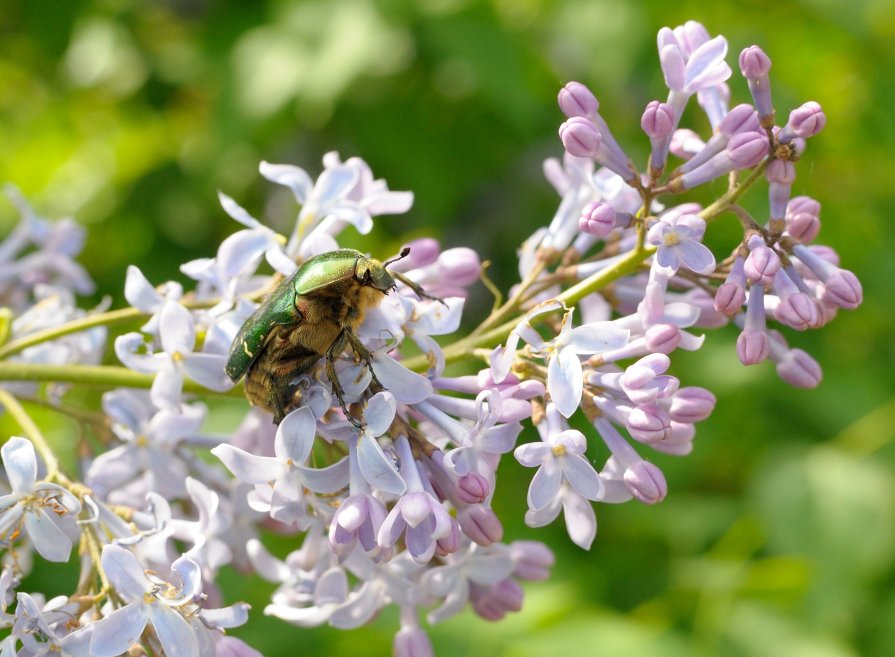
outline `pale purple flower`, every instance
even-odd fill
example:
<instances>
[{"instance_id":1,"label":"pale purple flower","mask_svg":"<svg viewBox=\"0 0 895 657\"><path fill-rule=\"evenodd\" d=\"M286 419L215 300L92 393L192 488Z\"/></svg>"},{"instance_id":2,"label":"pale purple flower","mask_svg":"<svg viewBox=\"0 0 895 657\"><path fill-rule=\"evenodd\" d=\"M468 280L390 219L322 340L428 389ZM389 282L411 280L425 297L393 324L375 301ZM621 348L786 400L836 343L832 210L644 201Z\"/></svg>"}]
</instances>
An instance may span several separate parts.
<instances>
[{"instance_id":1,"label":"pale purple flower","mask_svg":"<svg viewBox=\"0 0 895 657\"><path fill-rule=\"evenodd\" d=\"M705 221L696 215L683 214L674 216L669 219L662 217L650 228L647 238L648 243L658 248L654 259L658 266L672 273L676 273L681 266L696 273L706 275L715 270L715 259L710 249L701 243L705 228Z\"/></svg>"},{"instance_id":2,"label":"pale purple flower","mask_svg":"<svg viewBox=\"0 0 895 657\"><path fill-rule=\"evenodd\" d=\"M159 318L159 335L162 351L150 354L140 352L145 346L144 336L139 333L128 333L117 338L115 344L116 355L126 367L139 372L156 374L151 389L151 396L154 403L161 408L175 408L180 404L184 377L188 376L211 390L222 391L232 388L232 382L224 371L227 355L196 352L196 332L195 321L190 311L178 303L169 300L161 310Z\"/></svg>"},{"instance_id":3,"label":"pale purple flower","mask_svg":"<svg viewBox=\"0 0 895 657\"><path fill-rule=\"evenodd\" d=\"M226 213L248 228L231 235L222 242L217 253L217 259L220 263L224 274L230 277L244 276L254 273L263 257L278 272L286 276L291 275L297 268L295 261L284 252L285 238L261 223L228 196L219 191L219 200Z\"/></svg>"},{"instance_id":4,"label":"pale purple flower","mask_svg":"<svg viewBox=\"0 0 895 657\"><path fill-rule=\"evenodd\" d=\"M584 549L589 549L596 535L597 527L596 517L590 502L572 489L568 482L563 482L557 494L548 505L537 511L528 510L525 515L525 523L531 527L540 527L548 525L556 519L561 511L564 513L566 528L570 538L575 544Z\"/></svg>"},{"instance_id":5,"label":"pale purple flower","mask_svg":"<svg viewBox=\"0 0 895 657\"><path fill-rule=\"evenodd\" d=\"M553 404L548 404L545 419L538 427L543 441L524 444L516 448L514 455L523 466L538 468L528 489L528 506L531 511L536 512L548 506L558 495L562 485L567 482L578 495L590 500L599 500L603 493L603 484L598 474L586 457L587 442L585 436L578 430L570 429Z\"/></svg>"},{"instance_id":6,"label":"pale purple flower","mask_svg":"<svg viewBox=\"0 0 895 657\"><path fill-rule=\"evenodd\" d=\"M290 257L314 255L308 250L311 245L322 242L334 245L332 237L350 223L362 234L367 234L373 227L372 217L381 214L398 214L406 212L412 204L413 196L410 192L390 192L383 180L374 180L369 166L360 158L350 158L343 163L335 151L324 155L324 170L314 183L304 170L295 166L261 163L259 172L271 181L288 187L301 207L295 226L286 247L286 252ZM331 250L334 246L322 250Z\"/></svg>"},{"instance_id":7,"label":"pale purple flower","mask_svg":"<svg viewBox=\"0 0 895 657\"><path fill-rule=\"evenodd\" d=\"M157 578L150 579L137 557L127 549L114 545L106 545L102 552L102 567L115 592L126 604L96 622L90 646L91 655L95 657L116 657L136 643L148 624L152 627L167 657L195 657L199 654L199 640L184 615L193 612L201 594L201 573L198 565L187 557L178 558L172 566L172 572L180 582L179 587Z\"/></svg>"},{"instance_id":8,"label":"pale purple flower","mask_svg":"<svg viewBox=\"0 0 895 657\"><path fill-rule=\"evenodd\" d=\"M179 302L183 295L183 288L181 284L173 281L169 281L157 287L152 286L137 266L129 265L127 270L124 293L126 299L131 306L151 315L150 319L143 325L142 330L148 333L157 334L158 330L158 316L167 301Z\"/></svg>"},{"instance_id":9,"label":"pale purple flower","mask_svg":"<svg viewBox=\"0 0 895 657\"><path fill-rule=\"evenodd\" d=\"M316 435L316 422L310 409L302 406L287 415L280 424L276 434L273 457L254 455L228 444L222 444L211 450L239 480L255 486L253 506L256 510L269 511L271 517L286 523L305 523L307 518L307 490L316 493L334 493L348 484L348 461L346 457L327 467L318 469L306 466Z\"/></svg>"},{"instance_id":10,"label":"pale purple flower","mask_svg":"<svg viewBox=\"0 0 895 657\"><path fill-rule=\"evenodd\" d=\"M49 561L62 562L68 561L73 542L63 530L81 510L81 505L73 495L58 484L38 481L38 466L36 454L32 443L27 439L13 436L0 449L0 456L12 491L0 497L0 540L9 545L19 531L23 529L40 555Z\"/></svg>"},{"instance_id":11,"label":"pale purple flower","mask_svg":"<svg viewBox=\"0 0 895 657\"><path fill-rule=\"evenodd\" d=\"M418 563L426 563L431 560L435 552L437 540L445 537L451 532L452 522L450 515L439 500L431 493L424 489L417 466L414 460L406 437L399 435L396 441L401 460L401 472L407 484L407 492L403 494L391 510L379 529L377 540L381 549L390 549L401 535L405 535L405 545L411 557Z\"/></svg>"},{"instance_id":12,"label":"pale purple flower","mask_svg":"<svg viewBox=\"0 0 895 657\"><path fill-rule=\"evenodd\" d=\"M72 609L58 608L59 600L53 600L54 606L48 605L43 611L31 595L19 591L17 598L16 619L12 634L24 643L16 655L23 657L91 657L89 647L94 627L90 625L76 629L71 632L63 633L67 623L76 609L75 605L64 605ZM6 653L0 650L0 655L6 657Z\"/></svg>"}]
</instances>

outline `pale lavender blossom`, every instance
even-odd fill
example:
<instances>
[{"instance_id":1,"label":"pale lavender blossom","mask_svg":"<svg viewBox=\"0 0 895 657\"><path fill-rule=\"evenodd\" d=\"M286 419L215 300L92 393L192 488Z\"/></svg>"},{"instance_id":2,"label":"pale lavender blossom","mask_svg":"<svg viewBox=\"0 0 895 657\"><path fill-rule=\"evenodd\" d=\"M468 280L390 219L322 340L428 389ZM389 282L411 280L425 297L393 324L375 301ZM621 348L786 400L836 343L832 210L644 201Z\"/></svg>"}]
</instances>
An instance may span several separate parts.
<instances>
[{"instance_id":1,"label":"pale lavender blossom","mask_svg":"<svg viewBox=\"0 0 895 657\"><path fill-rule=\"evenodd\" d=\"M674 274L682 267L699 274L708 274L715 270L715 258L711 251L701 242L705 229L705 223L698 215L683 214L668 218L662 217L649 230L647 242L657 247L656 264Z\"/></svg>"},{"instance_id":2,"label":"pale lavender blossom","mask_svg":"<svg viewBox=\"0 0 895 657\"><path fill-rule=\"evenodd\" d=\"M32 443L27 439L13 436L0 448L4 469L12 491L0 497L0 538L8 547L22 529L30 539L36 551L48 561L65 562L69 559L72 543L66 531L66 525L73 525L73 518L81 511L81 505L71 493L56 483L38 480L38 466L37 457Z\"/></svg>"}]
</instances>

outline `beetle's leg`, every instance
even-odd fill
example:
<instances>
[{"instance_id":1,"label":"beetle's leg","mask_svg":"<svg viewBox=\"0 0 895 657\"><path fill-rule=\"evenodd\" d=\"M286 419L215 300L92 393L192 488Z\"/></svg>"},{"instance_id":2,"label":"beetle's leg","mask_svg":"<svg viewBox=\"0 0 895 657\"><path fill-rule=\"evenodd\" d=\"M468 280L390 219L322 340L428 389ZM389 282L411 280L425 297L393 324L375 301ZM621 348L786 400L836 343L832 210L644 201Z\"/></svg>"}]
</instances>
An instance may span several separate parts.
<instances>
[{"instance_id":1,"label":"beetle's leg","mask_svg":"<svg viewBox=\"0 0 895 657\"><path fill-rule=\"evenodd\" d=\"M447 306L446 302L441 298L429 294L419 285L400 272L390 272L394 278L399 280L406 285L421 299L426 299L440 302L444 305Z\"/></svg>"},{"instance_id":2,"label":"beetle's leg","mask_svg":"<svg viewBox=\"0 0 895 657\"><path fill-rule=\"evenodd\" d=\"M378 379L373 368L373 363L372 354L349 327L342 330L346 334L346 338L356 355L362 359L371 375L372 383L376 385L381 391L385 389Z\"/></svg>"},{"instance_id":3,"label":"beetle's leg","mask_svg":"<svg viewBox=\"0 0 895 657\"><path fill-rule=\"evenodd\" d=\"M349 341L350 330L343 328L336 338L329 347L325 355L325 368L327 376L330 380L334 394L335 394L346 417L353 425L359 429L365 428L363 422L357 419L350 413L344 400L344 391L336 373L334 364L337 357L343 353Z\"/></svg>"}]
</instances>

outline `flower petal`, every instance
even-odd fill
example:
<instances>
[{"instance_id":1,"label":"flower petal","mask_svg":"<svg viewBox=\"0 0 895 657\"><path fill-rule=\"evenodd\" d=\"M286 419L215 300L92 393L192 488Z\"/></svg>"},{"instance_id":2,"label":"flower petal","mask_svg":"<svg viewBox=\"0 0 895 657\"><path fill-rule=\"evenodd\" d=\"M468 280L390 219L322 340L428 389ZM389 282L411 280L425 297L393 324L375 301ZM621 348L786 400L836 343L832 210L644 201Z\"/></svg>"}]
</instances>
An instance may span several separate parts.
<instances>
[{"instance_id":1,"label":"flower petal","mask_svg":"<svg viewBox=\"0 0 895 657\"><path fill-rule=\"evenodd\" d=\"M547 387L550 395L557 409L564 416L568 418L574 413L580 402L583 389L583 375L581 363L577 354L571 349L559 349L549 361Z\"/></svg>"},{"instance_id":2,"label":"flower petal","mask_svg":"<svg viewBox=\"0 0 895 657\"><path fill-rule=\"evenodd\" d=\"M211 453L218 457L238 480L252 484L265 484L276 479L282 470L282 465L277 458L254 455L228 444L221 444L211 450Z\"/></svg>"},{"instance_id":3,"label":"flower petal","mask_svg":"<svg viewBox=\"0 0 895 657\"><path fill-rule=\"evenodd\" d=\"M395 396L386 390L375 394L370 400L364 413L364 419L367 425L367 432L374 436L379 436L386 432L394 419L396 411L396 403Z\"/></svg>"},{"instance_id":4,"label":"flower petal","mask_svg":"<svg viewBox=\"0 0 895 657\"><path fill-rule=\"evenodd\" d=\"M373 369L377 377L386 389L399 401L406 404L418 403L431 396L433 391L431 383L427 378L406 368L400 363L387 355L377 351L373 355Z\"/></svg>"},{"instance_id":5,"label":"flower petal","mask_svg":"<svg viewBox=\"0 0 895 657\"><path fill-rule=\"evenodd\" d=\"M56 562L68 562L72 546L71 541L41 508L26 512L24 516L25 526L35 548L46 560Z\"/></svg>"},{"instance_id":6,"label":"flower petal","mask_svg":"<svg viewBox=\"0 0 895 657\"><path fill-rule=\"evenodd\" d=\"M549 460L544 462L534 475L528 490L528 502L529 508L535 511L542 509L549 505L559 493L562 480L562 470L554 460Z\"/></svg>"},{"instance_id":7,"label":"flower petal","mask_svg":"<svg viewBox=\"0 0 895 657\"><path fill-rule=\"evenodd\" d=\"M629 338L630 332L614 323L609 321L603 321L583 325L572 330L570 334L569 345L579 354L592 354L612 349L620 348L626 344Z\"/></svg>"},{"instance_id":8,"label":"flower petal","mask_svg":"<svg viewBox=\"0 0 895 657\"><path fill-rule=\"evenodd\" d=\"M573 489L580 495L590 500L599 500L604 491L604 486L602 481L593 466L582 456L567 454L563 460L563 472Z\"/></svg>"},{"instance_id":9,"label":"flower petal","mask_svg":"<svg viewBox=\"0 0 895 657\"><path fill-rule=\"evenodd\" d=\"M102 567L114 589L126 599L141 600L144 594L152 590L152 584L147 578L144 570L137 557L131 551L113 544L104 546L102 553Z\"/></svg>"},{"instance_id":10,"label":"flower petal","mask_svg":"<svg viewBox=\"0 0 895 657\"><path fill-rule=\"evenodd\" d=\"M90 654L95 657L117 657L128 650L135 643L139 640L148 620L148 607L140 600L119 609L94 624L94 630L90 645Z\"/></svg>"},{"instance_id":11,"label":"flower petal","mask_svg":"<svg viewBox=\"0 0 895 657\"><path fill-rule=\"evenodd\" d=\"M32 444L29 440L21 437L11 437L3 446L0 452L9 482L13 492L20 493L30 492L36 482L37 474L37 466L36 453Z\"/></svg>"},{"instance_id":12,"label":"flower petal","mask_svg":"<svg viewBox=\"0 0 895 657\"><path fill-rule=\"evenodd\" d=\"M385 454L375 437L365 434L360 437L358 444L358 461L361 473L368 483L376 489L396 495L402 495L406 489L406 484L397 469L392 459Z\"/></svg>"},{"instance_id":13,"label":"flower petal","mask_svg":"<svg viewBox=\"0 0 895 657\"><path fill-rule=\"evenodd\" d=\"M259 170L262 176L275 183L289 187L292 191L296 200L302 205L306 202L313 188L312 180L304 170L296 166L284 164L272 164L262 160L259 167Z\"/></svg>"},{"instance_id":14,"label":"flower petal","mask_svg":"<svg viewBox=\"0 0 895 657\"><path fill-rule=\"evenodd\" d=\"M277 458L284 460L290 459L297 464L305 463L311 452L316 435L316 421L310 408L303 406L290 412L282 421L277 429L274 448Z\"/></svg>"},{"instance_id":15,"label":"flower petal","mask_svg":"<svg viewBox=\"0 0 895 657\"><path fill-rule=\"evenodd\" d=\"M150 621L165 653L166 657L195 657L198 653L198 640L191 627L178 611L160 604L149 604L148 608Z\"/></svg>"},{"instance_id":16,"label":"flower petal","mask_svg":"<svg viewBox=\"0 0 895 657\"><path fill-rule=\"evenodd\" d=\"M193 316L186 308L177 302L167 301L161 311L159 321L159 329L162 346L165 352L172 355L176 353L187 354L192 352L195 345L195 328Z\"/></svg>"}]
</instances>

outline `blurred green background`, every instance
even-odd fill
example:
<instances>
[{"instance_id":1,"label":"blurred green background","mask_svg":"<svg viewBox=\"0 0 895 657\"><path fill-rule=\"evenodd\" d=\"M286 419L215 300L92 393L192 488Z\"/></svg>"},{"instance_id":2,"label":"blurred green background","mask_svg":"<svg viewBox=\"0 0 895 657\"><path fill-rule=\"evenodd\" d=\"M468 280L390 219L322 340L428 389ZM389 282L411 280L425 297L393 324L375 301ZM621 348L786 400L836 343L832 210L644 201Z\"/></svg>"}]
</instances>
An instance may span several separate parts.
<instances>
[{"instance_id":1,"label":"blurred green background","mask_svg":"<svg viewBox=\"0 0 895 657\"><path fill-rule=\"evenodd\" d=\"M521 523L529 472L507 458L496 500L509 539L537 538L550 543L559 558L551 582L528 586L524 612L495 625L465 614L431 631L438 655L565 656L887 657L895 653L895 396L893 238L895 159L895 4L891 0L705 3L514 0L317 1L173 0L6 0L0 7L0 180L15 182L45 216L73 215L90 229L83 258L104 293L121 303L125 266L137 262L151 280L180 279L179 263L214 253L221 239L239 227L218 208L216 190L223 190L270 224L284 229L296 216L292 198L257 175L258 160L295 163L316 174L326 150L364 157L392 189L413 189L417 198L410 214L380 219L368 240L346 233L346 243L387 254L411 236L434 235L450 246L468 244L495 263L494 277L506 286L515 278L514 246L551 217L559 199L541 176L542 159L560 154L556 92L565 81L577 79L593 88L617 137L641 163L649 146L638 127L643 105L665 95L655 49L655 31L694 18L729 39L732 66L740 49L757 42L771 55L774 100L780 116L809 98L822 103L828 128L808 145L793 193L813 195L823 203L821 242L832 244L864 283L865 305L815 334L787 336L822 362L826 379L816 391L793 390L777 379L770 364L746 369L735 361L733 330L715 332L700 353L674 355L675 368L685 384L709 386L719 397L718 410L700 426L694 453L686 459L656 456L669 481L669 498L657 507L598 507L599 535L589 554L571 545L560 524L536 532ZM268 656L387 655L398 620L390 611L362 631L302 630L261 615L271 586L225 573L227 600L249 599L255 609L250 626L234 631ZM767 210L764 191L755 191L745 202L760 217ZM470 320L483 317L489 304L483 293L467 312ZM731 81L735 103L749 100L738 73ZM3 234L15 219L5 200L0 208ZM706 124L692 109L684 122L704 133Z\"/></svg>"}]
</instances>

